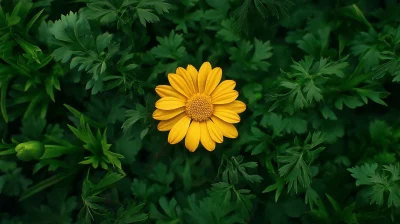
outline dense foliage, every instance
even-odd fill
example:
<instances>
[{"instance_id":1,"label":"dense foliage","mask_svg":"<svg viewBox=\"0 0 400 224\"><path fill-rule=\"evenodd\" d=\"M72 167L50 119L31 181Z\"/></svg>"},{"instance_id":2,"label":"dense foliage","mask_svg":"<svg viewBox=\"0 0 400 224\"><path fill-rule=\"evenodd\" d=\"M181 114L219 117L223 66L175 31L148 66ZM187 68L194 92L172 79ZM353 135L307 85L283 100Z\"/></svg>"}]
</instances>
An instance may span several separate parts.
<instances>
[{"instance_id":1,"label":"dense foliage","mask_svg":"<svg viewBox=\"0 0 400 224\"><path fill-rule=\"evenodd\" d=\"M2 141L0 145L0 224L37 223L64 224L71 223L153 223L160 224L307 223L399 223L400 205L400 105L400 2L395 0L167 0L2 0L0 10L0 130ZM182 143L174 145L167 144L167 133L157 131L157 122L151 116L157 96L153 88L167 82L167 74L191 64L198 68L205 61L222 68L224 79L235 79L240 101L246 102L247 108L238 125L239 138L225 139L212 153L200 148L194 153L189 152Z\"/></svg>"}]
</instances>

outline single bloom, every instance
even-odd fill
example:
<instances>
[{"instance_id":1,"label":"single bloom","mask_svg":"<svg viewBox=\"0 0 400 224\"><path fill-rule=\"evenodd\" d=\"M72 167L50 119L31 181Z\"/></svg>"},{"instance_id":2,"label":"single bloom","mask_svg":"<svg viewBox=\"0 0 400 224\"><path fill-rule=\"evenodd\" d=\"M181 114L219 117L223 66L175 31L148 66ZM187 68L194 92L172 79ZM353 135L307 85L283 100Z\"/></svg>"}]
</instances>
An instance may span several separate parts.
<instances>
[{"instance_id":1,"label":"single bloom","mask_svg":"<svg viewBox=\"0 0 400 224\"><path fill-rule=\"evenodd\" d=\"M223 137L234 138L238 137L238 132L233 124L240 122L239 114L245 111L246 106L243 102L236 100L239 94L235 89L236 83L232 80L226 80L221 82L222 74L222 70L219 66L213 69L209 62L204 62L199 71L191 65L188 65L186 69L179 67L176 70L176 74L168 74L168 78L170 85L160 85L156 87L155 91L161 98L155 104L156 109L153 114L153 118L160 121L157 127L159 131L169 131L168 140L169 144L177 144L185 138L185 146L189 151L194 152L201 143L206 150L211 151L215 149L217 143L223 143Z\"/></svg>"}]
</instances>

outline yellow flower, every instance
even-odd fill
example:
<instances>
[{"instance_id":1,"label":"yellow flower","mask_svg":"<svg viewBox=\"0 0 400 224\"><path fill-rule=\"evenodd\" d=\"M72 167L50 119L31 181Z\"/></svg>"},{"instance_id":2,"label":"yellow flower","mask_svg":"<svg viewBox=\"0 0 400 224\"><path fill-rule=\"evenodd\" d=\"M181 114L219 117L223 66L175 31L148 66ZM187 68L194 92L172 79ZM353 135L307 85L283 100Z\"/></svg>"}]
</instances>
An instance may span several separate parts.
<instances>
[{"instance_id":1,"label":"yellow flower","mask_svg":"<svg viewBox=\"0 0 400 224\"><path fill-rule=\"evenodd\" d=\"M169 144L176 144L185 138L185 145L188 150L193 152L197 149L200 141L206 150L211 151L215 149L216 143L223 143L223 136L230 138L236 138L238 134L237 130L233 124L240 122L240 118L238 114L245 111L246 106L243 102L236 100L239 94L234 88L237 84L232 80L226 80L220 83L222 76L222 69L218 67L212 69L210 62L204 62L198 71L192 65L188 65L186 69L179 67L176 70L176 74L168 74L168 78L170 85L158 85L155 90L161 98L155 104L156 109L153 114L153 118L160 121L158 128L159 131L169 131L168 140Z\"/></svg>"}]
</instances>

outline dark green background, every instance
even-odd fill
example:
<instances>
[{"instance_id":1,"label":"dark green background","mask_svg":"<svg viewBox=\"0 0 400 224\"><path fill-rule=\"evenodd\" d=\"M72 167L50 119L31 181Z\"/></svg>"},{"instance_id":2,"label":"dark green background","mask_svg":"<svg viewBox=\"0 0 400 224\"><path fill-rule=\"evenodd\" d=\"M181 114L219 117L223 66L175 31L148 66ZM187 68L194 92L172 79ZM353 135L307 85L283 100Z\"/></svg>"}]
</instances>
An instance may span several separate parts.
<instances>
[{"instance_id":1,"label":"dark green background","mask_svg":"<svg viewBox=\"0 0 400 224\"><path fill-rule=\"evenodd\" d=\"M303 0L92 0L70 1L46 0L2 0L0 15L0 131L3 141L0 145L0 223L61 223L155 223L160 224L307 223L398 223L400 202L400 167L398 163L400 148L399 91L400 71L400 2L392 0L362 0L358 1L332 0L309 1ZM167 133L156 130L157 122L151 117L156 99L155 86L169 83L166 74L191 64L198 68L205 61L223 69L223 79L235 79L240 101L246 102L247 108L237 126L240 136L236 139L226 139L211 153L200 147L194 154L185 149L183 144L171 145L167 144ZM19 152L20 146L26 146L25 151Z\"/></svg>"}]
</instances>

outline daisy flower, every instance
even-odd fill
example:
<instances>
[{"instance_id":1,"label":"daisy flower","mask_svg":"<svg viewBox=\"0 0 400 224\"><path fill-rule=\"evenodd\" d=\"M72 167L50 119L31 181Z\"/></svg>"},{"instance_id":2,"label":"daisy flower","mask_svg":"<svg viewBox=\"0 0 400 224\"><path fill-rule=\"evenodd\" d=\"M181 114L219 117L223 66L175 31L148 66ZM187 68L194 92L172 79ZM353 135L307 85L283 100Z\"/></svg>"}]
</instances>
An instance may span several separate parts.
<instances>
[{"instance_id":1,"label":"daisy flower","mask_svg":"<svg viewBox=\"0 0 400 224\"><path fill-rule=\"evenodd\" d=\"M221 82L222 74L222 70L219 66L213 69L209 62L204 62L198 71L192 65L188 65L186 69L179 67L176 70L176 74L168 74L168 78L170 85L160 85L156 87L155 91L161 98L155 104L156 109L153 114L153 118L160 121L157 127L159 131L169 131L168 140L169 144L177 144L185 138L185 146L191 152L195 151L201 143L206 150L211 151L215 149L217 143L223 143L223 137L232 138L236 138L238 134L237 130L233 124L240 122L239 114L245 111L246 106L243 102L236 100L239 94L235 89L236 83L232 80L226 80Z\"/></svg>"}]
</instances>

